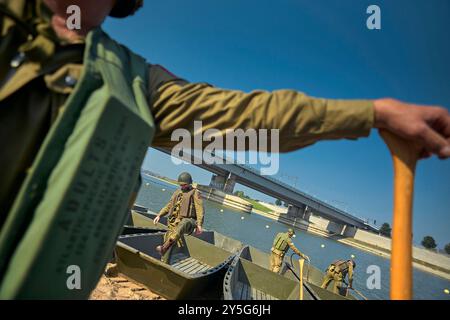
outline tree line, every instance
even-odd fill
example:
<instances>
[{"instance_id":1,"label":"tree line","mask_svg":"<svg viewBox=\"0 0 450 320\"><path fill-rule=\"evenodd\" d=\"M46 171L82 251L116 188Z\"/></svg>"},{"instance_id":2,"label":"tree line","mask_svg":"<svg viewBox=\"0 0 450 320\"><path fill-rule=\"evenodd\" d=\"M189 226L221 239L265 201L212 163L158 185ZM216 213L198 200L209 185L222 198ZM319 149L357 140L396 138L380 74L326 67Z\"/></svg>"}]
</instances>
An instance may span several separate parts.
<instances>
[{"instance_id":1,"label":"tree line","mask_svg":"<svg viewBox=\"0 0 450 320\"><path fill-rule=\"evenodd\" d=\"M429 236L426 236L422 239L421 244L424 248L433 250L437 248L437 244L434 238L433 237L428 235ZM380 234L387 237L391 237L391 232L392 230L389 224L390 223L383 223L380 229ZM450 254L450 243L447 243L444 247L444 251L448 254Z\"/></svg>"}]
</instances>

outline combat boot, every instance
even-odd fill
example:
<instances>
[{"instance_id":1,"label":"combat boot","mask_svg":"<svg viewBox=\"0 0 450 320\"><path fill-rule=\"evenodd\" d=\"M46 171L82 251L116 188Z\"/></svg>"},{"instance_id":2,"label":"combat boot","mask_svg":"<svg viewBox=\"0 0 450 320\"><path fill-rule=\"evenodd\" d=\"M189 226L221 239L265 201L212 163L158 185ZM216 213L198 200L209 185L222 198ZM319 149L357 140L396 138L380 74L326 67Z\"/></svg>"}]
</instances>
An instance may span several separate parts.
<instances>
[{"instance_id":1,"label":"combat boot","mask_svg":"<svg viewBox=\"0 0 450 320\"><path fill-rule=\"evenodd\" d=\"M175 240L173 239L169 239L162 245L160 245L156 247L156 249L161 255L162 256L166 253L175 242Z\"/></svg>"}]
</instances>

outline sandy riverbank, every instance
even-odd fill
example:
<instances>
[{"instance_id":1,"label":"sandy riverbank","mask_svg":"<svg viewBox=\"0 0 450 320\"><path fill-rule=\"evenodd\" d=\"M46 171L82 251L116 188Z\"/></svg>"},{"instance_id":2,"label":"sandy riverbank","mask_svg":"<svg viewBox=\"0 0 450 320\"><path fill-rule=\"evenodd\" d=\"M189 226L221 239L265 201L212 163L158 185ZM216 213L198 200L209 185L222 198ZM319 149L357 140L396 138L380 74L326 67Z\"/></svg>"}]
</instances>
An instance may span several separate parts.
<instances>
[{"instance_id":1,"label":"sandy riverbank","mask_svg":"<svg viewBox=\"0 0 450 320\"><path fill-rule=\"evenodd\" d=\"M108 264L105 273L101 278L96 287L91 294L89 300L160 300L164 298L161 297L142 285L129 280L118 273L116 267L112 264Z\"/></svg>"}]
</instances>

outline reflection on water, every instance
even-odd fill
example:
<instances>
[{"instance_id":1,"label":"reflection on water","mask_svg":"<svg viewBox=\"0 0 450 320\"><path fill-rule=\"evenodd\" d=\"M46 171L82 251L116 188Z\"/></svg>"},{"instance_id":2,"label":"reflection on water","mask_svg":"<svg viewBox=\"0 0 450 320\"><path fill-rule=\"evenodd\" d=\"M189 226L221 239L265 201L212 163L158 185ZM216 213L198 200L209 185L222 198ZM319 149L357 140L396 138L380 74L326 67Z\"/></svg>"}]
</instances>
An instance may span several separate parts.
<instances>
[{"instance_id":1,"label":"reflection on water","mask_svg":"<svg viewBox=\"0 0 450 320\"><path fill-rule=\"evenodd\" d=\"M354 254L357 266L354 278L354 287L370 299L389 299L389 260L325 238L297 230L296 235L293 241L297 247L311 258L311 263L320 269L325 270L329 263L337 259L348 259ZM286 231L287 226L259 215L242 213L210 201L204 201L205 211L205 221L204 228L213 230L241 241L268 253L277 232ZM162 181L144 176L144 183L138 195L136 203L146 207L153 211L158 212L169 200L176 187ZM444 294L444 289L450 288L450 281L419 270L414 269L414 299L437 299L450 300L450 295ZM381 271L381 289L369 290L366 286L366 281L369 275L366 271L369 265L378 265Z\"/></svg>"}]
</instances>

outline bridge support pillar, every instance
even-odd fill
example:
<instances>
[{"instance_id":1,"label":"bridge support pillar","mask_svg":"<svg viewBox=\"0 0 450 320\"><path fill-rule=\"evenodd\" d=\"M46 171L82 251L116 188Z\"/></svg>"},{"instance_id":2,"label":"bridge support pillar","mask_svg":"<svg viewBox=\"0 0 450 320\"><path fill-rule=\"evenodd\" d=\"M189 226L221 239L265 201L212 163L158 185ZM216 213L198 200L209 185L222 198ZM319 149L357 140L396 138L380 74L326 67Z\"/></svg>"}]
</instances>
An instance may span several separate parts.
<instances>
[{"instance_id":1,"label":"bridge support pillar","mask_svg":"<svg viewBox=\"0 0 450 320\"><path fill-rule=\"evenodd\" d=\"M236 183L236 177L235 175L230 173L230 174L225 183L223 190L225 193L232 194L234 190L234 187Z\"/></svg>"},{"instance_id":2,"label":"bridge support pillar","mask_svg":"<svg viewBox=\"0 0 450 320\"><path fill-rule=\"evenodd\" d=\"M303 218L304 215L306 210L306 206L304 205L301 207L291 205L288 206L287 214L286 214L288 218Z\"/></svg>"},{"instance_id":3,"label":"bridge support pillar","mask_svg":"<svg viewBox=\"0 0 450 320\"><path fill-rule=\"evenodd\" d=\"M232 194L234 190L234 187L236 183L236 176L232 174L229 174L229 176L213 175L210 182L210 187L220 190L226 193Z\"/></svg>"},{"instance_id":4,"label":"bridge support pillar","mask_svg":"<svg viewBox=\"0 0 450 320\"><path fill-rule=\"evenodd\" d=\"M308 221L309 221L310 218L312 213L308 206L305 206L302 217L303 220Z\"/></svg>"},{"instance_id":5,"label":"bridge support pillar","mask_svg":"<svg viewBox=\"0 0 450 320\"><path fill-rule=\"evenodd\" d=\"M209 186L212 188L220 190L223 190L224 188L227 177L218 175L213 175L210 182Z\"/></svg>"}]
</instances>

